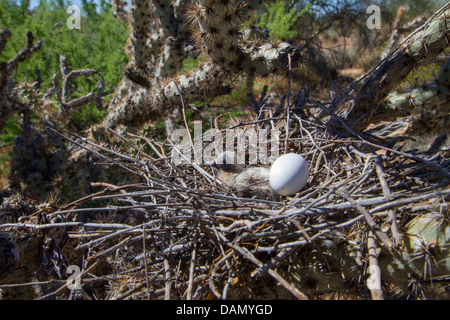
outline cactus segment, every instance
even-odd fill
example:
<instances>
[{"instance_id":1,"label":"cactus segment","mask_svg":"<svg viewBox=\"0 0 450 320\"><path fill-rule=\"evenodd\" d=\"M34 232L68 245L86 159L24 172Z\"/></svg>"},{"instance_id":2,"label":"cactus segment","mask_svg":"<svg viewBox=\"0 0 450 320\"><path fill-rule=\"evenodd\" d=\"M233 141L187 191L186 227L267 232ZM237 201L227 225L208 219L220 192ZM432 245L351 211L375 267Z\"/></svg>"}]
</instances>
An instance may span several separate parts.
<instances>
[{"instance_id":1,"label":"cactus segment","mask_svg":"<svg viewBox=\"0 0 450 320\"><path fill-rule=\"evenodd\" d=\"M428 109L440 109L444 108L447 112L450 104L450 71L449 73L450 65L450 57L441 67L436 80L425 86L415 86L407 89L400 93L395 91L389 94L385 100L384 106L389 109L401 111L410 111L418 107L425 107Z\"/></svg>"},{"instance_id":2,"label":"cactus segment","mask_svg":"<svg viewBox=\"0 0 450 320\"><path fill-rule=\"evenodd\" d=\"M224 79L223 71L212 61L208 61L188 73L178 76L167 81L162 81L150 90L146 88L139 88L128 97L124 99L117 105L116 109L109 111L105 124L110 127L119 123L130 126L135 126L140 124L147 119L157 116L181 103L180 92L184 99L189 99L194 100L203 98L209 94L209 88L218 88Z\"/></svg>"},{"instance_id":3,"label":"cactus segment","mask_svg":"<svg viewBox=\"0 0 450 320\"><path fill-rule=\"evenodd\" d=\"M179 102L178 91L182 92L184 98L189 99L195 98L201 99L222 85L222 81L239 72L264 76L288 69L288 55L293 66L301 60L300 49L286 42L272 43L268 40L267 32L250 32L241 30L241 25L263 1L218 0L179 1L155 0L150 1L134 0L131 8L132 27L131 40L133 54L129 67L140 75L138 83L133 83L133 77L126 79L121 83L111 104L113 109L109 114L105 123L111 127L125 123L136 126L149 120L149 116L160 116ZM184 58L197 56L201 51L209 58L207 62L186 74L176 75L182 67ZM151 88L141 86L150 82Z\"/></svg>"}]
</instances>

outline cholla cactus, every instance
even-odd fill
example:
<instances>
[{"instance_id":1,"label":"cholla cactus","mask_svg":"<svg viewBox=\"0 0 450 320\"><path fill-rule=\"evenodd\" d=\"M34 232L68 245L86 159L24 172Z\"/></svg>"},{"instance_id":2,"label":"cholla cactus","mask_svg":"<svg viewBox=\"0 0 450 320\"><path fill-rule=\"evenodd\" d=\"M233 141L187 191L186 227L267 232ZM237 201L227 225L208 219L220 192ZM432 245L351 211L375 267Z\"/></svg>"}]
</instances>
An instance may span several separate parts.
<instances>
[{"instance_id":1,"label":"cholla cactus","mask_svg":"<svg viewBox=\"0 0 450 320\"><path fill-rule=\"evenodd\" d=\"M388 56L395 48L399 43L403 34L410 32L414 30L420 26L426 21L426 15L421 15L406 23L405 19L407 11L407 6L400 6L397 12L396 18L394 22L394 26L393 31L391 35L390 41L388 45L383 52L382 59Z\"/></svg>"},{"instance_id":2,"label":"cholla cactus","mask_svg":"<svg viewBox=\"0 0 450 320\"><path fill-rule=\"evenodd\" d=\"M115 12L115 16L125 21L127 20L127 11L125 10L126 2L127 1L119 0L112 0L111 4L112 4L114 12Z\"/></svg>"},{"instance_id":3,"label":"cholla cactus","mask_svg":"<svg viewBox=\"0 0 450 320\"><path fill-rule=\"evenodd\" d=\"M13 89L11 76L13 72L17 67L19 63L24 61L41 48L42 44L42 40L38 40L34 45L34 37L31 31L27 31L27 40L26 47L20 51L17 55L6 62L1 62L0 67L0 131L4 128L6 120L9 118L12 113L24 108L24 106L19 99ZM7 28L0 30L0 53L3 51L11 35L11 31Z\"/></svg>"},{"instance_id":4,"label":"cholla cactus","mask_svg":"<svg viewBox=\"0 0 450 320\"><path fill-rule=\"evenodd\" d=\"M413 122L409 125L409 129L417 133L424 133L432 131L449 132L450 116L450 57L441 67L436 80L428 84L410 87L400 92L395 91L389 94L384 101L384 106L398 113L410 113L417 115L412 118Z\"/></svg>"},{"instance_id":5,"label":"cholla cactus","mask_svg":"<svg viewBox=\"0 0 450 320\"><path fill-rule=\"evenodd\" d=\"M20 192L27 197L37 200L44 199L55 186L52 181L57 174L66 170L66 149L63 142L50 136L46 130L40 130L32 125L29 110L22 113L22 131L19 137L15 141L11 157L12 157L10 172L8 178L10 185L10 189L16 192Z\"/></svg>"},{"instance_id":6,"label":"cholla cactus","mask_svg":"<svg viewBox=\"0 0 450 320\"><path fill-rule=\"evenodd\" d=\"M444 108L448 113L448 108L450 104L450 59L447 59L440 69L436 80L426 85L418 86L414 86L407 89L400 93L393 92L387 96L385 106L390 109L398 110L409 111L417 107L425 107L435 109L439 109Z\"/></svg>"},{"instance_id":7,"label":"cholla cactus","mask_svg":"<svg viewBox=\"0 0 450 320\"><path fill-rule=\"evenodd\" d=\"M286 42L274 43L268 40L266 32L260 32L256 29L242 30L241 25L261 3L261 1L216 0L192 1L134 0L131 9L131 24L132 30L130 39L132 56L128 67L125 72L127 78L121 83L111 104L113 108L106 119L106 125L112 127L119 124L132 125L139 125L153 117L159 116L180 102L180 94L186 99L204 99L210 95L217 93L216 89L222 85L225 79L239 72L243 72L265 76L287 69L289 54L293 65L300 60L300 53L298 48ZM183 64L184 58L197 56L202 51L208 59L195 69L183 74L177 74Z\"/></svg>"},{"instance_id":8,"label":"cholla cactus","mask_svg":"<svg viewBox=\"0 0 450 320\"><path fill-rule=\"evenodd\" d=\"M443 52L449 44L450 28L450 4L446 4L439 10L425 23L419 28L412 33L394 50L388 55L378 64L364 81L360 81L356 86L358 90L356 97L355 107L348 118L353 119L358 119L365 118L367 124L372 117L367 117L368 111L376 104L381 105L384 99L407 77L410 72L419 67L426 64ZM448 95L441 96L448 101Z\"/></svg>"}]
</instances>

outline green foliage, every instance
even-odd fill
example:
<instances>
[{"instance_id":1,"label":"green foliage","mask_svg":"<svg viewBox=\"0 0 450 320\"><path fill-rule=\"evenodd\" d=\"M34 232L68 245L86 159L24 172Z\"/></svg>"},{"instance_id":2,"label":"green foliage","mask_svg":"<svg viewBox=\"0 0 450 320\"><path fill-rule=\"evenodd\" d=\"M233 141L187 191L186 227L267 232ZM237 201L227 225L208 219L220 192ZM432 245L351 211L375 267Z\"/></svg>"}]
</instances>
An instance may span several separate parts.
<instances>
[{"instance_id":1,"label":"green foliage","mask_svg":"<svg viewBox=\"0 0 450 320\"><path fill-rule=\"evenodd\" d=\"M207 58L205 54L203 53L202 53L197 57L189 57L183 60L183 67L180 69L179 73L182 74L187 73L193 70L197 67L203 62L205 62Z\"/></svg>"},{"instance_id":2,"label":"green foliage","mask_svg":"<svg viewBox=\"0 0 450 320\"><path fill-rule=\"evenodd\" d=\"M20 64L17 72L14 76L16 81L35 81L37 68L41 71L43 80L42 89L45 90L52 86L52 77L53 73L59 74L59 56L62 54L66 55L68 64L71 70L90 68L98 70L104 75L107 89L111 89L115 87L122 77L121 71L128 59L124 51L128 33L127 25L121 20L114 17L111 6L103 2L99 12L95 8L94 1L83 0L83 14L81 18L81 29L69 29L65 23L70 16L65 10L71 4L63 0L56 2L52 0L43 0L30 15L28 11L29 2L22 0L22 5L10 0L0 0L0 24L4 27L8 27L12 32L12 37L5 50L0 56L1 61L11 58L24 46L26 39L26 31L31 30L36 38L43 38L43 48L35 54L25 63ZM80 96L93 88L87 83L80 83L78 90Z\"/></svg>"},{"instance_id":3,"label":"green foliage","mask_svg":"<svg viewBox=\"0 0 450 320\"><path fill-rule=\"evenodd\" d=\"M0 145L5 145L5 146L13 144L15 139L21 132L21 128L19 122L19 115L15 114L9 118L6 122L6 124L4 130L0 135Z\"/></svg>"},{"instance_id":4,"label":"green foliage","mask_svg":"<svg viewBox=\"0 0 450 320\"><path fill-rule=\"evenodd\" d=\"M98 123L106 116L107 110L105 107L103 110L98 110L95 105L91 103L83 106L76 112L72 113L69 117L69 122L68 126L77 130L83 130L90 127L92 125Z\"/></svg>"},{"instance_id":5,"label":"green foliage","mask_svg":"<svg viewBox=\"0 0 450 320\"><path fill-rule=\"evenodd\" d=\"M69 70L76 70L89 68L98 70L104 76L107 91L112 92L122 77L122 71L128 60L124 50L128 35L128 27L124 21L114 18L112 6L103 0L99 4L98 9L93 0L82 0L81 29L69 29L66 23L71 14L65 11L71 3L65 0L42 0L38 6L31 11L29 10L30 0L24 0L18 2L11 0L0 0L0 26L11 29L12 35L5 49L0 55L0 61L6 61L16 55L24 46L26 42L26 34L28 30L32 31L36 39L41 38L43 42L42 49L34 54L30 59L20 64L13 77L16 84L25 81L29 83L35 82L37 75L35 70L40 69L42 81L41 93L45 93L52 85L52 78L54 73L61 77L59 61L59 55L66 55ZM83 129L92 124L100 121L106 115L106 110L98 111L93 102L71 115L69 124L71 128ZM77 98L93 90L98 84L99 77L95 76L91 78L84 77L78 78L73 82L74 91L71 98ZM3 144L10 144L20 133L20 125L17 118L12 116L0 138ZM110 97L105 97L103 101L107 101Z\"/></svg>"},{"instance_id":6,"label":"green foliage","mask_svg":"<svg viewBox=\"0 0 450 320\"><path fill-rule=\"evenodd\" d=\"M275 1L277 2L266 3L262 14L257 14L253 19L257 21L256 26L260 28L266 28L270 30L271 36L277 39L292 39L297 34L297 30L293 29L293 27L297 20L308 11L312 4L310 1L304 8L300 10L294 5L289 8L285 1Z\"/></svg>"}]
</instances>

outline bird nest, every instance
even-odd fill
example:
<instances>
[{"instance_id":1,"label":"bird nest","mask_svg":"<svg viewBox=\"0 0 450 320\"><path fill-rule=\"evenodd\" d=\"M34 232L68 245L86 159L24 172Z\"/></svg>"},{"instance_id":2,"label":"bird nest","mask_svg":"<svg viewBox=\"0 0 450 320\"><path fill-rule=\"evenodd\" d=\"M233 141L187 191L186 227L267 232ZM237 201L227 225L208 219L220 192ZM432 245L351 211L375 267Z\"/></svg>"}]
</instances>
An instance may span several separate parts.
<instances>
[{"instance_id":1,"label":"bird nest","mask_svg":"<svg viewBox=\"0 0 450 320\"><path fill-rule=\"evenodd\" d=\"M48 256L59 256L60 263L53 263L53 272L60 265L60 274L43 283L53 285L52 289L38 298L82 295L86 298L125 299L363 299L386 297L435 298L444 291L449 280L448 265L448 239L439 232L434 238L422 232L424 228L417 227L419 219L428 218L426 225L433 223L433 231L448 229L450 163L448 151L436 150L421 153L396 147L394 138L384 139L351 129L344 120L335 116L322 119L312 116L298 116L294 111L287 120L286 116L264 118L218 131L224 134L230 129L278 131L278 154L289 152L301 154L309 163L310 173L307 185L294 196L282 197L272 192L264 179L247 179L248 186L237 186L222 179L224 172L235 177L250 168L258 167L269 168L270 164L235 166L230 170L213 162L203 163L190 159L176 166L170 153L174 146L172 141L158 142L147 137L130 134L119 134L109 129L109 135L115 139L114 144L98 144L71 133L64 138L89 153L98 166L106 168L109 173L116 170L120 184L109 181L91 183L93 192L73 202L59 206L35 207L45 219L37 220L37 214L1 225L2 231L33 232L52 239L55 245ZM73 288L74 281L66 282L70 265L78 265L81 286ZM203 142L201 149L205 150L207 143Z\"/></svg>"}]
</instances>

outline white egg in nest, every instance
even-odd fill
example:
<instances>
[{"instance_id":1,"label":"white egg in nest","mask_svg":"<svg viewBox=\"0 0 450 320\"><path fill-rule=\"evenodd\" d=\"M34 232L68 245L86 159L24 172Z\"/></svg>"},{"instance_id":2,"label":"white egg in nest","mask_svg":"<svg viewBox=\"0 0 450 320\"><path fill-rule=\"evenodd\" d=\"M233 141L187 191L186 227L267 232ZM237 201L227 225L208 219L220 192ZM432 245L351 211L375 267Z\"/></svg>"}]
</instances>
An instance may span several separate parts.
<instances>
[{"instance_id":1,"label":"white egg in nest","mask_svg":"<svg viewBox=\"0 0 450 320\"><path fill-rule=\"evenodd\" d=\"M307 162L301 155L294 153L289 153L281 156L272 164L269 175L269 182L272 189L278 194L282 196L288 196L293 195L305 187L309 176L309 167Z\"/></svg>"}]
</instances>

